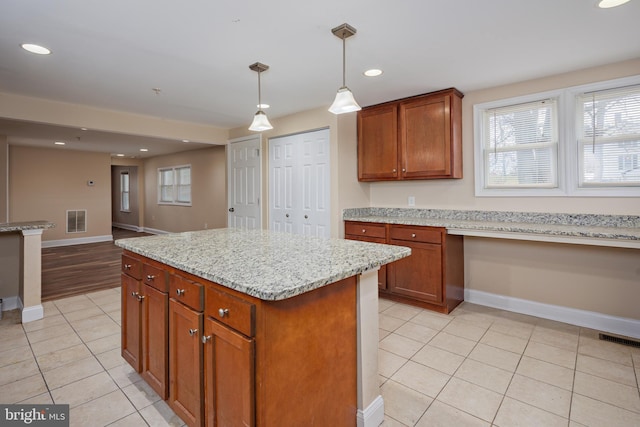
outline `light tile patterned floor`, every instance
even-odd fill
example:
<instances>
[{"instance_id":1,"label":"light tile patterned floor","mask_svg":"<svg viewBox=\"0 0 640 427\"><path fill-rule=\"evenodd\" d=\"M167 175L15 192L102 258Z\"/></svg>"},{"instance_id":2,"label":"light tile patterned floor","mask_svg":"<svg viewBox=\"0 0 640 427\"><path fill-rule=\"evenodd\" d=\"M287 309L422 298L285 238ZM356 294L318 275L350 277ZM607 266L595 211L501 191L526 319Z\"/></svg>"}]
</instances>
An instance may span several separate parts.
<instances>
[{"instance_id":1,"label":"light tile patterned floor","mask_svg":"<svg viewBox=\"0 0 640 427\"><path fill-rule=\"evenodd\" d=\"M640 349L597 340L597 332L565 324L465 303L448 316L380 299L380 337L379 370L386 415L384 426L570 426L640 426ZM45 319L23 325L17 322L17 311L7 312L0 322L0 403L70 403L71 426L182 426L182 422L120 357L120 292L118 288L45 303Z\"/></svg>"}]
</instances>

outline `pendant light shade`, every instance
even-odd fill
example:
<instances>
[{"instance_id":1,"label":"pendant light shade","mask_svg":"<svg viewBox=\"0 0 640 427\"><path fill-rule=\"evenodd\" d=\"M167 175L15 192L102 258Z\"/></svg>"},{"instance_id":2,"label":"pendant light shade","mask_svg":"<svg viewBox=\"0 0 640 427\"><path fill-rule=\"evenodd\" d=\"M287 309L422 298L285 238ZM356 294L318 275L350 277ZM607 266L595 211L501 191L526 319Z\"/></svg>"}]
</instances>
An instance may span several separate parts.
<instances>
[{"instance_id":1,"label":"pendant light shade","mask_svg":"<svg viewBox=\"0 0 640 427\"><path fill-rule=\"evenodd\" d=\"M258 73L258 105L259 110L255 113L253 121L248 129L252 131L258 131L258 132L266 130L273 129L273 127L270 123L266 115L262 109L261 94L261 83L260 76L261 72L268 70L270 66L257 62L249 66L250 69Z\"/></svg>"},{"instance_id":2,"label":"pendant light shade","mask_svg":"<svg viewBox=\"0 0 640 427\"><path fill-rule=\"evenodd\" d=\"M356 34L356 29L352 27L349 24L345 23L332 29L332 33L337 37L342 39L343 43L343 81L342 87L339 88L334 101L328 111L334 114L341 114L361 110L361 108L354 98L353 94L347 87L345 82L346 66L345 39Z\"/></svg>"}]
</instances>

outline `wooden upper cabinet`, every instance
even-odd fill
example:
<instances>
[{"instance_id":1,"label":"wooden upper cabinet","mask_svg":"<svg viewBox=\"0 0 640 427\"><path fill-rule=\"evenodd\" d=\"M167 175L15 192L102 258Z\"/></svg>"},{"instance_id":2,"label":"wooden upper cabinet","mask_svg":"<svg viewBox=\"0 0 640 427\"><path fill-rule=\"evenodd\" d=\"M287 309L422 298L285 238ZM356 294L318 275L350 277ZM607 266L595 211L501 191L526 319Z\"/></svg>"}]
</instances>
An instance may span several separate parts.
<instances>
[{"instance_id":1,"label":"wooden upper cabinet","mask_svg":"<svg viewBox=\"0 0 640 427\"><path fill-rule=\"evenodd\" d=\"M385 104L380 106L367 108L358 112L358 174L359 180L370 181L395 179L399 178L398 169L399 156L398 149L398 104Z\"/></svg>"},{"instance_id":2,"label":"wooden upper cabinet","mask_svg":"<svg viewBox=\"0 0 640 427\"><path fill-rule=\"evenodd\" d=\"M462 178L461 100L463 95L454 88L390 102L362 109L358 114L358 177L360 181L405 180L416 179Z\"/></svg>"}]
</instances>

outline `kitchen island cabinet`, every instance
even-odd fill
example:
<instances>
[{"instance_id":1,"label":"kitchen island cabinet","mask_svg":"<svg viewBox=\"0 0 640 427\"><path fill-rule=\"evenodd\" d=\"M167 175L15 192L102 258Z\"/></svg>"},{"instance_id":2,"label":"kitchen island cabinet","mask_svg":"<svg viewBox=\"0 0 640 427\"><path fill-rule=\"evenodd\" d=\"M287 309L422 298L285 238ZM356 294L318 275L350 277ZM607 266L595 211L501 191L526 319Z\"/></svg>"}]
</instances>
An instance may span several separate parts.
<instances>
[{"instance_id":1,"label":"kitchen island cabinet","mask_svg":"<svg viewBox=\"0 0 640 427\"><path fill-rule=\"evenodd\" d=\"M409 249L400 246L372 245L338 239L320 239L259 230L222 229L120 240L115 242L126 250L122 256L159 263L170 279L169 358L169 376L171 380L168 401L179 414L188 425L323 426L380 425L385 413L378 387L377 366L377 297L375 273L380 266L409 255ZM185 302L190 289L174 284L176 280L200 286L205 291L201 310ZM123 331L130 327L123 321Z\"/></svg>"}]
</instances>

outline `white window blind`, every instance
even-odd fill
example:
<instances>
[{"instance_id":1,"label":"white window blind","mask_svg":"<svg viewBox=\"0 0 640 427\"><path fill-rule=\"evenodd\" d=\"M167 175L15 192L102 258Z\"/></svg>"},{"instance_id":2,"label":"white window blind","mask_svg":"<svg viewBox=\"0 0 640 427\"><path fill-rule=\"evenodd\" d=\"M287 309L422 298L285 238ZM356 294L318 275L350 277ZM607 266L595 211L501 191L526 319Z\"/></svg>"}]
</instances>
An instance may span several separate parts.
<instances>
[{"instance_id":1,"label":"white window blind","mask_svg":"<svg viewBox=\"0 0 640 427\"><path fill-rule=\"evenodd\" d=\"M640 186L640 85L584 93L577 96L577 119L579 187L611 187Z\"/></svg>"},{"instance_id":2,"label":"white window blind","mask_svg":"<svg viewBox=\"0 0 640 427\"><path fill-rule=\"evenodd\" d=\"M121 211L129 212L130 208L130 197L129 199L130 191L130 187L129 172L121 172L120 177L121 204Z\"/></svg>"},{"instance_id":3,"label":"white window blind","mask_svg":"<svg viewBox=\"0 0 640 427\"><path fill-rule=\"evenodd\" d=\"M557 99L546 99L532 102L487 109L483 111L483 121L482 144L485 188L555 188L559 185L557 177L558 129Z\"/></svg>"}]
</instances>

